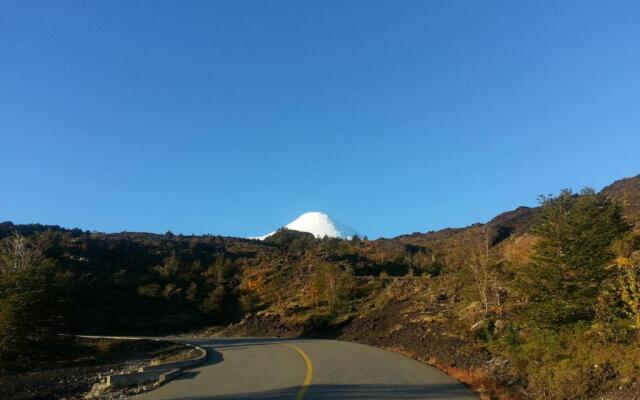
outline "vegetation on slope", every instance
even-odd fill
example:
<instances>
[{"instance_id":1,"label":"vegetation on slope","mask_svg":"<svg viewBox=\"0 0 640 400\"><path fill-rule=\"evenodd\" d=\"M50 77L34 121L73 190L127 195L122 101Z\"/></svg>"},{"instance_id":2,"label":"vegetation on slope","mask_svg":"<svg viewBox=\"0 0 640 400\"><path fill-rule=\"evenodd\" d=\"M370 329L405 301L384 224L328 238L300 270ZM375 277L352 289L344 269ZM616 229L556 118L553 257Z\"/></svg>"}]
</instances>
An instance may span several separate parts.
<instances>
[{"instance_id":1,"label":"vegetation on slope","mask_svg":"<svg viewBox=\"0 0 640 400\"><path fill-rule=\"evenodd\" d=\"M556 197L543 197L539 208L521 208L501 215L486 224L379 240L315 238L307 233L281 230L264 241L208 236L159 235L134 233L104 234L35 225L0 224L2 255L0 262L0 354L6 368L17 360L24 364L47 356L45 344L57 341L57 333L159 334L241 322L228 329L254 329L251 334L308 335L335 335L390 347L399 346L441 366L473 371L484 380L491 378L527 398L590 398L617 387L634 391L640 375L638 333L640 329L640 243L634 198L640 193L640 176L617 182L598 194L588 189L576 194L564 190Z\"/></svg>"}]
</instances>

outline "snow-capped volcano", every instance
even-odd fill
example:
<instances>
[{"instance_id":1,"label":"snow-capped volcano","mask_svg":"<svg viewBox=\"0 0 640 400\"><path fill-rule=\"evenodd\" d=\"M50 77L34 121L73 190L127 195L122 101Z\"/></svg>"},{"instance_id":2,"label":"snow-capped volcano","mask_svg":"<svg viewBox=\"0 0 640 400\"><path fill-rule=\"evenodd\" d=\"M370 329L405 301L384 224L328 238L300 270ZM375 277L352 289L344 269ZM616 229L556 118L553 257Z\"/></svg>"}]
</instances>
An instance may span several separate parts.
<instances>
[{"instance_id":1,"label":"snow-capped volcano","mask_svg":"<svg viewBox=\"0 0 640 400\"><path fill-rule=\"evenodd\" d=\"M342 238L346 239L350 239L358 233L353 229L336 221L324 212L308 212L303 214L292 222L285 226L287 229L310 233L317 237L321 238L325 236ZM254 238L262 240L276 232L272 232L264 236Z\"/></svg>"}]
</instances>

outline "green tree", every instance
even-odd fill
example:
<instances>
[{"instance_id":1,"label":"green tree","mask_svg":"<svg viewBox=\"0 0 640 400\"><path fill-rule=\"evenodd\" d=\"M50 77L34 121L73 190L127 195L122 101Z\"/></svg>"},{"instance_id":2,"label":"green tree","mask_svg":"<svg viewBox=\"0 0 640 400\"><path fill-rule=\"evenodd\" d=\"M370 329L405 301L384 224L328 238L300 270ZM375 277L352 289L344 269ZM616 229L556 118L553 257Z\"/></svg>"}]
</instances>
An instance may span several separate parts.
<instances>
[{"instance_id":1,"label":"green tree","mask_svg":"<svg viewBox=\"0 0 640 400\"><path fill-rule=\"evenodd\" d=\"M355 288L355 279L350 268L344 270L338 266L330 264L331 265L323 265L314 277L314 291L319 294L319 298L327 304L330 312L336 314L347 311L351 299Z\"/></svg>"},{"instance_id":2,"label":"green tree","mask_svg":"<svg viewBox=\"0 0 640 400\"><path fill-rule=\"evenodd\" d=\"M238 269L229 258L222 257L218 257L210 266L208 270L203 274L206 280L208 292L203 301L201 307L202 311L210 315L215 322L228 322L237 318L241 313L238 288L239 280L239 273Z\"/></svg>"},{"instance_id":3,"label":"green tree","mask_svg":"<svg viewBox=\"0 0 640 400\"><path fill-rule=\"evenodd\" d=\"M158 273L162 279L166 280L170 280L174 278L177 274L180 268L181 264L180 259L176 255L172 255L164 259L162 265L155 266L151 269Z\"/></svg>"},{"instance_id":4,"label":"green tree","mask_svg":"<svg viewBox=\"0 0 640 400\"><path fill-rule=\"evenodd\" d=\"M594 316L596 300L602 284L612 271L607 268L613 258L611 247L614 240L630 229L623 220L618 206L599 196L591 189L584 189L578 196L567 190L563 190L558 197L541 197L541 207L538 223L533 230L538 239L529 265L521 271L517 280L517 286L525 301L524 314L527 319L541 326L556 326L560 324L591 320Z\"/></svg>"},{"instance_id":5,"label":"green tree","mask_svg":"<svg viewBox=\"0 0 640 400\"><path fill-rule=\"evenodd\" d=\"M48 350L50 344L58 340L58 334L68 331L71 324L71 273L62 272L52 260L45 258L37 239L27 239L17 234L4 240L0 245L0 359L4 362L43 356Z\"/></svg>"},{"instance_id":6,"label":"green tree","mask_svg":"<svg viewBox=\"0 0 640 400\"><path fill-rule=\"evenodd\" d=\"M156 298L160 297L161 291L161 286L158 284L146 284L148 285L143 285L138 287L137 289L137 293L142 296L145 297L152 298Z\"/></svg>"},{"instance_id":7,"label":"green tree","mask_svg":"<svg viewBox=\"0 0 640 400\"><path fill-rule=\"evenodd\" d=\"M631 320L631 326L636 329L640 329L640 236L629 234L615 243L613 248L616 254L615 264L618 268L617 282L616 288L624 307L624 312Z\"/></svg>"}]
</instances>

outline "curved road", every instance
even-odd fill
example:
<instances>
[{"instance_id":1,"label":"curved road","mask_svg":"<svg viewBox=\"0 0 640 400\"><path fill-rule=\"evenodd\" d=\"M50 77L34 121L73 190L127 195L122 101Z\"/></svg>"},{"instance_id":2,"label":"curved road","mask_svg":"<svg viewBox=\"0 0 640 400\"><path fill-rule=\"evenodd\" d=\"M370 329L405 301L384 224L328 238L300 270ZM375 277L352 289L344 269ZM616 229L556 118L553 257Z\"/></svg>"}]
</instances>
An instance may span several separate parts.
<instances>
[{"instance_id":1,"label":"curved road","mask_svg":"<svg viewBox=\"0 0 640 400\"><path fill-rule=\"evenodd\" d=\"M207 340L181 340L207 348L210 354L206 363L186 372L179 378L155 390L136 397L145 400L221 399L232 400L249 399L270 400L405 399L479 399L468 388L434 368L400 355L369 346L340 341L249 338L230 338Z\"/></svg>"}]
</instances>

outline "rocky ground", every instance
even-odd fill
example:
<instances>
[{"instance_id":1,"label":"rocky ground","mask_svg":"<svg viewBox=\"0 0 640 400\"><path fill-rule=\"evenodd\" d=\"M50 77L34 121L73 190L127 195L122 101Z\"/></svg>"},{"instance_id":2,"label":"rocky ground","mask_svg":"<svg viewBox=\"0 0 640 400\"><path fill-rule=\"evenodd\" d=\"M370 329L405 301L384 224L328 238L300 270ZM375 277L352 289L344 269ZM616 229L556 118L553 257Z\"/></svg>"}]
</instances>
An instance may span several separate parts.
<instances>
[{"instance_id":1,"label":"rocky ground","mask_svg":"<svg viewBox=\"0 0 640 400\"><path fill-rule=\"evenodd\" d=\"M353 319L341 332L337 338L367 344L397 352L419 360L434 366L463 382L468 384L472 389L488 398L516 398L523 384L508 372L508 360L492 354L467 336L455 332L441 312L437 304L429 310L416 311L407 300L387 305L384 309L376 310Z\"/></svg>"},{"instance_id":2,"label":"rocky ground","mask_svg":"<svg viewBox=\"0 0 640 400\"><path fill-rule=\"evenodd\" d=\"M171 361L188 357L193 350L189 347L171 342L148 340L111 340L101 339L95 343L96 353L65 360L59 360L54 363L42 363L27 371L0 374L0 399L9 400L82 399L91 389L93 385L106 379L107 375L124 373L134 371L143 366L156 363ZM134 388L124 391L110 393L104 396L110 398L126 398L140 388Z\"/></svg>"}]
</instances>

